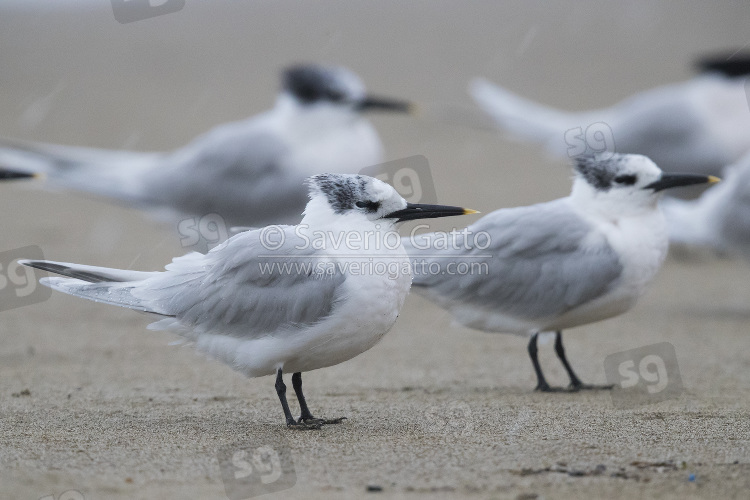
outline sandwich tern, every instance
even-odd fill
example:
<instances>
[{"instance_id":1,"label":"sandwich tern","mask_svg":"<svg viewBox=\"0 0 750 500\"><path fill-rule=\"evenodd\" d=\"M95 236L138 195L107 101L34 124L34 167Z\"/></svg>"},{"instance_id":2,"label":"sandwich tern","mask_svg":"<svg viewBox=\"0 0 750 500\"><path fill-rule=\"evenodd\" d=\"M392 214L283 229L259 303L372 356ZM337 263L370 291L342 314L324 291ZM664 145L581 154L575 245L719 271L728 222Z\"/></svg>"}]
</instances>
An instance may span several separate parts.
<instances>
[{"instance_id":1,"label":"sandwich tern","mask_svg":"<svg viewBox=\"0 0 750 500\"><path fill-rule=\"evenodd\" d=\"M272 110L240 121L220 125L173 152L157 153L119 151L5 140L0 140L0 180L43 174L51 183L153 210L164 219L219 214L227 224L259 227L270 223L298 223L308 198L303 182L309 176L324 172L356 173L362 168L382 162L382 145L376 132L364 115L364 111L375 110L409 112L412 106L404 101L366 95L363 83L355 74L345 68L314 65L296 65L283 71L282 89Z\"/></svg>"},{"instance_id":2,"label":"sandwich tern","mask_svg":"<svg viewBox=\"0 0 750 500\"><path fill-rule=\"evenodd\" d=\"M544 145L547 151L557 157L572 157L580 153L609 152L642 154L650 158L666 172L686 172L718 175L724 166L734 162L750 150L750 107L746 78L740 77L741 71L750 71L750 59L721 63L706 61L701 66L707 72L687 81L658 87L638 93L608 108L576 112L563 111L532 101L480 78L473 80L468 87L473 98L498 126L515 138Z\"/></svg>"},{"instance_id":3,"label":"sandwich tern","mask_svg":"<svg viewBox=\"0 0 750 500\"><path fill-rule=\"evenodd\" d=\"M318 428L323 424L341 421L314 418L307 405L301 388L301 373L341 363L373 347L394 324L412 283L409 259L395 230L397 223L409 220L476 213L459 207L407 203L390 185L371 177L347 174L319 174L308 180L310 200L298 226L272 226L240 233L205 254L193 253L173 259L164 272L144 272L47 261L21 261L26 265L64 276L41 279L42 283L56 290L82 298L141 311L162 317L148 329L175 331L201 351L220 360L249 377L276 375L275 387L289 427ZM293 372L292 381L302 414L296 422L289 409L282 372Z\"/></svg>"},{"instance_id":4,"label":"sandwich tern","mask_svg":"<svg viewBox=\"0 0 750 500\"><path fill-rule=\"evenodd\" d=\"M556 332L555 350L569 376L571 390L595 388L580 381L567 360L562 343L562 330L617 316L632 308L660 267L666 255L668 244L665 222L657 204L660 193L667 188L719 181L715 177L692 174L666 174L644 155L617 155L612 156L588 155L577 158L575 165L576 175L570 196L553 201L525 207L499 209L445 240L446 233L431 233L403 240L412 261L414 273L414 290L449 311L460 324L480 330L530 336L528 350L537 378L537 391L553 391L543 375L537 356L537 339L540 332ZM468 272L458 272L462 262ZM467 265L479 262L485 266Z\"/></svg>"}]
</instances>

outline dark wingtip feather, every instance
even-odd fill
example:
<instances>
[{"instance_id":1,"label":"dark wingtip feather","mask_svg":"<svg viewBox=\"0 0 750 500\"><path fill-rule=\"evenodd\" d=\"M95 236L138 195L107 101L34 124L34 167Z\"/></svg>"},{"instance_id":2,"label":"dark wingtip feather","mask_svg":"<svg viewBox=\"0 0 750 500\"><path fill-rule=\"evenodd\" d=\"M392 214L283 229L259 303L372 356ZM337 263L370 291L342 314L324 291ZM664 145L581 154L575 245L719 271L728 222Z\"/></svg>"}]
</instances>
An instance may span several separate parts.
<instances>
[{"instance_id":1,"label":"dark wingtip feather","mask_svg":"<svg viewBox=\"0 0 750 500\"><path fill-rule=\"evenodd\" d=\"M92 283L96 283L110 281L113 279L92 273L74 270L66 266L56 263L44 261L18 260L21 264L38 269L60 275Z\"/></svg>"}]
</instances>

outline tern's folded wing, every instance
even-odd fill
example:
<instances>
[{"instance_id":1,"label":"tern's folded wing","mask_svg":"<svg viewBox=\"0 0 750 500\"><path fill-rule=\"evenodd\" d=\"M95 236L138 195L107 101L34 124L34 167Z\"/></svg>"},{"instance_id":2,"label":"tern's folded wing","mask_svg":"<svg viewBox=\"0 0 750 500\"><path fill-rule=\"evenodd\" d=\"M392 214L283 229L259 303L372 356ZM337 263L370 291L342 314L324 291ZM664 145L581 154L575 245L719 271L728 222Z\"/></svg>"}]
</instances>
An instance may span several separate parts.
<instances>
[{"instance_id":1,"label":"tern's folded wing","mask_svg":"<svg viewBox=\"0 0 750 500\"><path fill-rule=\"evenodd\" d=\"M263 221L277 222L287 219L287 212L292 210L294 215L299 215L307 200L304 184L305 174L288 166L289 146L279 134L259 125L255 127L253 120L219 126L166 158L161 170L151 172L147 196L154 204L164 204L186 213L202 215L217 213L226 218L233 224L257 224Z\"/></svg>"},{"instance_id":2,"label":"tern's folded wing","mask_svg":"<svg viewBox=\"0 0 750 500\"><path fill-rule=\"evenodd\" d=\"M237 235L205 255L193 254L177 259L157 278L150 280L132 293L177 320L173 326L201 333L206 332L245 337L280 335L320 322L331 314L342 294L341 286L346 277L339 270L323 260L316 250L304 247L305 240L295 235L293 227L279 227L280 233L271 235L263 230L248 231Z\"/></svg>"},{"instance_id":3,"label":"tern's folded wing","mask_svg":"<svg viewBox=\"0 0 750 500\"><path fill-rule=\"evenodd\" d=\"M535 319L562 314L604 294L615 286L621 276L622 266L617 255L603 236L593 232L591 226L572 211L564 199L536 206L499 210L485 217L469 228L468 236L457 235L455 250L435 250L428 247L438 244L438 232L419 237L406 245L415 269L414 289L445 307L462 303L525 319Z\"/></svg>"}]
</instances>

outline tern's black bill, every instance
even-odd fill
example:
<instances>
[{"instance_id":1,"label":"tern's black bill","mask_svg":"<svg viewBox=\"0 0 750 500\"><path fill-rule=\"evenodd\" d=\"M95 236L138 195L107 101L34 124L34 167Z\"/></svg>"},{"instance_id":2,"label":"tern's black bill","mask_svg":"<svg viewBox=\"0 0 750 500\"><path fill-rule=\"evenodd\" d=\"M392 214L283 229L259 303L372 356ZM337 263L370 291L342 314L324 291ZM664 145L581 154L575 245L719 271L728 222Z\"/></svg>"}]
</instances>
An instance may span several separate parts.
<instances>
[{"instance_id":1,"label":"tern's black bill","mask_svg":"<svg viewBox=\"0 0 750 500\"><path fill-rule=\"evenodd\" d=\"M357 107L360 111L377 111L375 110L398 112L409 113L414 110L414 106L410 103L406 101L382 97L370 96L366 96L364 99L358 102Z\"/></svg>"},{"instance_id":2,"label":"tern's black bill","mask_svg":"<svg viewBox=\"0 0 750 500\"><path fill-rule=\"evenodd\" d=\"M437 205L407 203L407 208L388 214L385 218L395 218L398 222L402 222L412 220L428 218L435 218L462 215L479 213L477 211L460 207Z\"/></svg>"},{"instance_id":3,"label":"tern's black bill","mask_svg":"<svg viewBox=\"0 0 750 500\"><path fill-rule=\"evenodd\" d=\"M693 174L665 174L658 180L644 187L647 189L651 189L655 191L659 191L670 188L709 183L715 183L720 181L719 177Z\"/></svg>"},{"instance_id":4,"label":"tern's black bill","mask_svg":"<svg viewBox=\"0 0 750 500\"><path fill-rule=\"evenodd\" d=\"M15 171L0 169L0 181L5 180L9 180L24 179L36 177L36 174Z\"/></svg>"}]
</instances>

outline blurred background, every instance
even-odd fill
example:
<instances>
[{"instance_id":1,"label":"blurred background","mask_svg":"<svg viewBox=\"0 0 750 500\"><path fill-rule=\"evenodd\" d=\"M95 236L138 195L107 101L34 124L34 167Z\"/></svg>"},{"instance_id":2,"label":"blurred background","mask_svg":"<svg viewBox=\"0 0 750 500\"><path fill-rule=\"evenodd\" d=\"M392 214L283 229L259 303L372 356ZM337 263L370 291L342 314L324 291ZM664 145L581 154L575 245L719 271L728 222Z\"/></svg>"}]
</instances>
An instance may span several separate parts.
<instances>
[{"instance_id":1,"label":"blurred background","mask_svg":"<svg viewBox=\"0 0 750 500\"><path fill-rule=\"evenodd\" d=\"M339 63L358 73L373 93L410 99L430 109L447 105L470 112L475 106L465 90L470 79L479 75L536 101L572 110L604 107L641 90L693 77L693 59L703 54L749 47L747 1L688 3L646 0L553 2L530 0L498 2L405 1L341 1L187 0L180 11L125 24L118 23L109 0L0 1L0 137L105 148L152 151L176 149L217 124L244 118L271 108L276 98L279 70L293 62ZM68 393L79 391L82 408L130 408L128 400L175 401L168 391L182 389L186 405L164 412L165 426L173 412L195 414L196 406L215 395L234 398L222 411L238 406L272 426L279 418L270 379L247 380L215 362L204 361L186 349L169 348L170 334L144 332L150 318L56 294L43 303L0 314L0 376L8 406L6 424L25 429L21 417L47 406L63 408ZM748 394L748 342L743 333L750 316L750 272L742 261L669 262L644 302L626 317L579 329L567 339L570 359L583 379L603 379L602 360L608 353L666 339L676 345L686 387L708 397L735 401ZM357 404L343 397L321 402L321 396L397 385L457 390L454 399L476 388L508 387L518 406L534 386L523 340L451 327L448 314L413 296L394 330L379 345L356 360L306 378L310 400L326 404L327 413L356 412ZM379 115L371 117L384 143L386 161L423 154L429 162L439 202L471 207L486 213L501 207L536 203L568 194L571 173L566 162L547 157L538 146L507 141L498 132L448 123L425 113L417 117ZM51 260L144 270L159 269L182 250L176 229L156 222L140 212L75 193L45 191L32 181L0 185L0 252L34 244ZM48 445L32 431L9 442L15 451L33 443L39 454L5 450L3 466L31 476L56 466L70 476L89 477L86 467L105 475L127 470L137 483L165 477L180 484L201 483L204 465L186 466L197 452L189 446L181 452L158 448L149 459L125 454L112 465L94 451L91 465L62 446ZM342 466L341 487L362 486L366 477ZM382 477L399 478L410 472L395 459ZM6 395L26 388L38 399L27 402ZM550 353L548 373L563 381L565 376ZM75 438L64 426L48 431L63 441ZM114 445L90 437L104 456ZM467 219L441 222L443 229L471 222ZM145 402L141 412L158 415L161 409ZM381 396L365 392L365 407ZM421 473L438 478L441 473L428 467ZM219 487L216 477L205 479L210 488ZM54 419L74 418L66 409ZM93 426L80 435L95 435Z\"/></svg>"},{"instance_id":2,"label":"blurred background","mask_svg":"<svg viewBox=\"0 0 750 500\"><path fill-rule=\"evenodd\" d=\"M219 123L241 119L268 109L274 104L279 70L293 62L324 62L345 65L359 74L372 92L412 99L430 111L446 105L472 112L477 109L465 91L471 77L482 76L526 97L566 109L580 110L609 105L640 90L693 77L693 61L698 55L744 47L747 6L742 2L674 7L666 2L580 2L550 5L544 2L473 3L459 6L453 2L305 2L189 1L177 12L125 24L116 22L109 0L69 0L53 2L7 0L0 5L0 69L0 136L54 143L146 151L172 150ZM565 194L569 188L566 162L546 158L540 147L503 140L499 133L447 123L426 112L422 118L372 116L385 146L387 160L422 154L429 160L440 201L462 203L486 212L496 208L542 201ZM46 247L55 259L94 260L114 266L154 267L174 253L176 237L162 243L165 233L145 217L80 197L37 192L18 185L3 186L5 247L31 242Z\"/></svg>"}]
</instances>

